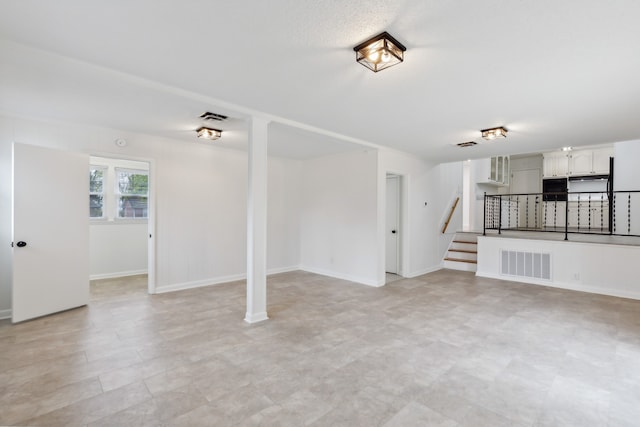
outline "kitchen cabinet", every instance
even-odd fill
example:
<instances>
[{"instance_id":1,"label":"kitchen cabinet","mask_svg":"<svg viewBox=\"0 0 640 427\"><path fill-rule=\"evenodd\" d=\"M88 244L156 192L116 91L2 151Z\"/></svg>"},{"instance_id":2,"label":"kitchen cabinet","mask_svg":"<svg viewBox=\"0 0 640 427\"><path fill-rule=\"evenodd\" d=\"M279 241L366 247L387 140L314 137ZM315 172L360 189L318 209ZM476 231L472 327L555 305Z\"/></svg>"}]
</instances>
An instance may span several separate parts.
<instances>
[{"instance_id":1,"label":"kitchen cabinet","mask_svg":"<svg viewBox=\"0 0 640 427\"><path fill-rule=\"evenodd\" d=\"M563 152L554 152L550 153L543 153L543 178L562 177L567 176L568 172L568 156Z\"/></svg>"},{"instance_id":2,"label":"kitchen cabinet","mask_svg":"<svg viewBox=\"0 0 640 427\"><path fill-rule=\"evenodd\" d=\"M614 152L613 148L602 148L593 150L592 165L592 169L594 174L603 175L607 175L610 173L609 166L609 159L614 156Z\"/></svg>"},{"instance_id":3,"label":"kitchen cabinet","mask_svg":"<svg viewBox=\"0 0 640 427\"><path fill-rule=\"evenodd\" d=\"M510 170L510 160L509 156L498 156L475 161L476 169L477 167L476 178L478 183L504 186L509 184Z\"/></svg>"},{"instance_id":4,"label":"kitchen cabinet","mask_svg":"<svg viewBox=\"0 0 640 427\"><path fill-rule=\"evenodd\" d=\"M586 150L577 150L572 152L569 156L569 175L575 176L598 175L609 175L609 157L613 156L613 148L598 148L600 149Z\"/></svg>"}]
</instances>

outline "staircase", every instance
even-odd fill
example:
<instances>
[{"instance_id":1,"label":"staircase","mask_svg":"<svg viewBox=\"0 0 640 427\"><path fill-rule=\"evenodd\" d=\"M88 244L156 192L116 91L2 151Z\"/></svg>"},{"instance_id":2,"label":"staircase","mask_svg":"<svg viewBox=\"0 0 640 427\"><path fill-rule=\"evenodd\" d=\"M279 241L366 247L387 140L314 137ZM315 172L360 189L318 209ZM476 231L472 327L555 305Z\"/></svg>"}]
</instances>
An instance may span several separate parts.
<instances>
[{"instance_id":1,"label":"staircase","mask_svg":"<svg viewBox=\"0 0 640 427\"><path fill-rule=\"evenodd\" d=\"M466 271L477 271L477 239L479 233L457 232L452 241L445 256L443 263L443 268Z\"/></svg>"}]
</instances>

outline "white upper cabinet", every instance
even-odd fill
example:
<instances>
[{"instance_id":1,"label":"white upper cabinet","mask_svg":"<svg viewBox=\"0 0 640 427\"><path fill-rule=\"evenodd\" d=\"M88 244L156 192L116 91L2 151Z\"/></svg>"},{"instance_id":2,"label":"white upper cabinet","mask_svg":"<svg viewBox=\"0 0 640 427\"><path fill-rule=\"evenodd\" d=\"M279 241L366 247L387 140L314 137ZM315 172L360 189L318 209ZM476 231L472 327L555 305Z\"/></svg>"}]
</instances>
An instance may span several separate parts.
<instances>
[{"instance_id":1,"label":"white upper cabinet","mask_svg":"<svg viewBox=\"0 0 640 427\"><path fill-rule=\"evenodd\" d=\"M498 156L486 159L476 160L474 162L476 170L476 182L486 184L491 184L500 186L509 184L510 168L510 160L509 156Z\"/></svg>"},{"instance_id":2,"label":"white upper cabinet","mask_svg":"<svg viewBox=\"0 0 640 427\"><path fill-rule=\"evenodd\" d=\"M546 178L559 177L563 177L567 176L569 167L568 164L568 156L563 152L555 152L551 153L544 153L543 158L543 177Z\"/></svg>"},{"instance_id":3,"label":"white upper cabinet","mask_svg":"<svg viewBox=\"0 0 640 427\"><path fill-rule=\"evenodd\" d=\"M568 154L564 152L558 152L544 153L543 158L543 178L574 176L599 175L605 175L609 174L609 158L613 156L613 147L578 150L573 151Z\"/></svg>"},{"instance_id":4,"label":"white upper cabinet","mask_svg":"<svg viewBox=\"0 0 640 427\"><path fill-rule=\"evenodd\" d=\"M594 174L610 174L609 165L609 159L614 156L614 148L602 148L593 150L592 168Z\"/></svg>"},{"instance_id":5,"label":"white upper cabinet","mask_svg":"<svg viewBox=\"0 0 640 427\"><path fill-rule=\"evenodd\" d=\"M593 155L591 150L573 151L569 156L569 175L588 175L592 173L592 159Z\"/></svg>"}]
</instances>

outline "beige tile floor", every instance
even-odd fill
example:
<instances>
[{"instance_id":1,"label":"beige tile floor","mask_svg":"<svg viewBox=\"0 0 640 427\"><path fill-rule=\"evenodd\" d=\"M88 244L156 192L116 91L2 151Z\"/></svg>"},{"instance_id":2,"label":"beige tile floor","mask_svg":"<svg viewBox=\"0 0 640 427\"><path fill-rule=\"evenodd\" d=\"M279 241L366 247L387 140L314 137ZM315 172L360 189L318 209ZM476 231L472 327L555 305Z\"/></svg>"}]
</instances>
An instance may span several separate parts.
<instances>
[{"instance_id":1,"label":"beige tile floor","mask_svg":"<svg viewBox=\"0 0 640 427\"><path fill-rule=\"evenodd\" d=\"M245 284L239 282L154 296L145 294L145 277L93 282L90 306L15 325L0 321L0 425L69 426L304 426L640 426L640 301L629 300L479 278L470 273L444 270L417 278L399 280L377 289L303 272L282 273L269 279L269 321L250 326L243 321Z\"/></svg>"}]
</instances>

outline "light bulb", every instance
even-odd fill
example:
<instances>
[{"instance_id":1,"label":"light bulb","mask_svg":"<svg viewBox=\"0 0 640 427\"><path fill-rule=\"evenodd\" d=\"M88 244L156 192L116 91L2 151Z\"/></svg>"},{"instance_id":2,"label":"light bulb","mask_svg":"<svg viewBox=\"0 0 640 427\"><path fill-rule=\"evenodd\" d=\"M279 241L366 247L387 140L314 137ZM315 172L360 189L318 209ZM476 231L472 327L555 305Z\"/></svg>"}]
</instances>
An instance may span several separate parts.
<instances>
[{"instance_id":1,"label":"light bulb","mask_svg":"<svg viewBox=\"0 0 640 427\"><path fill-rule=\"evenodd\" d=\"M391 60L391 56L389 52L386 50L384 50L381 56L381 60L386 63L390 61Z\"/></svg>"},{"instance_id":2,"label":"light bulb","mask_svg":"<svg viewBox=\"0 0 640 427\"><path fill-rule=\"evenodd\" d=\"M376 50L372 51L367 55L367 57L371 63L378 63L380 59L380 56L379 51L374 51Z\"/></svg>"}]
</instances>

